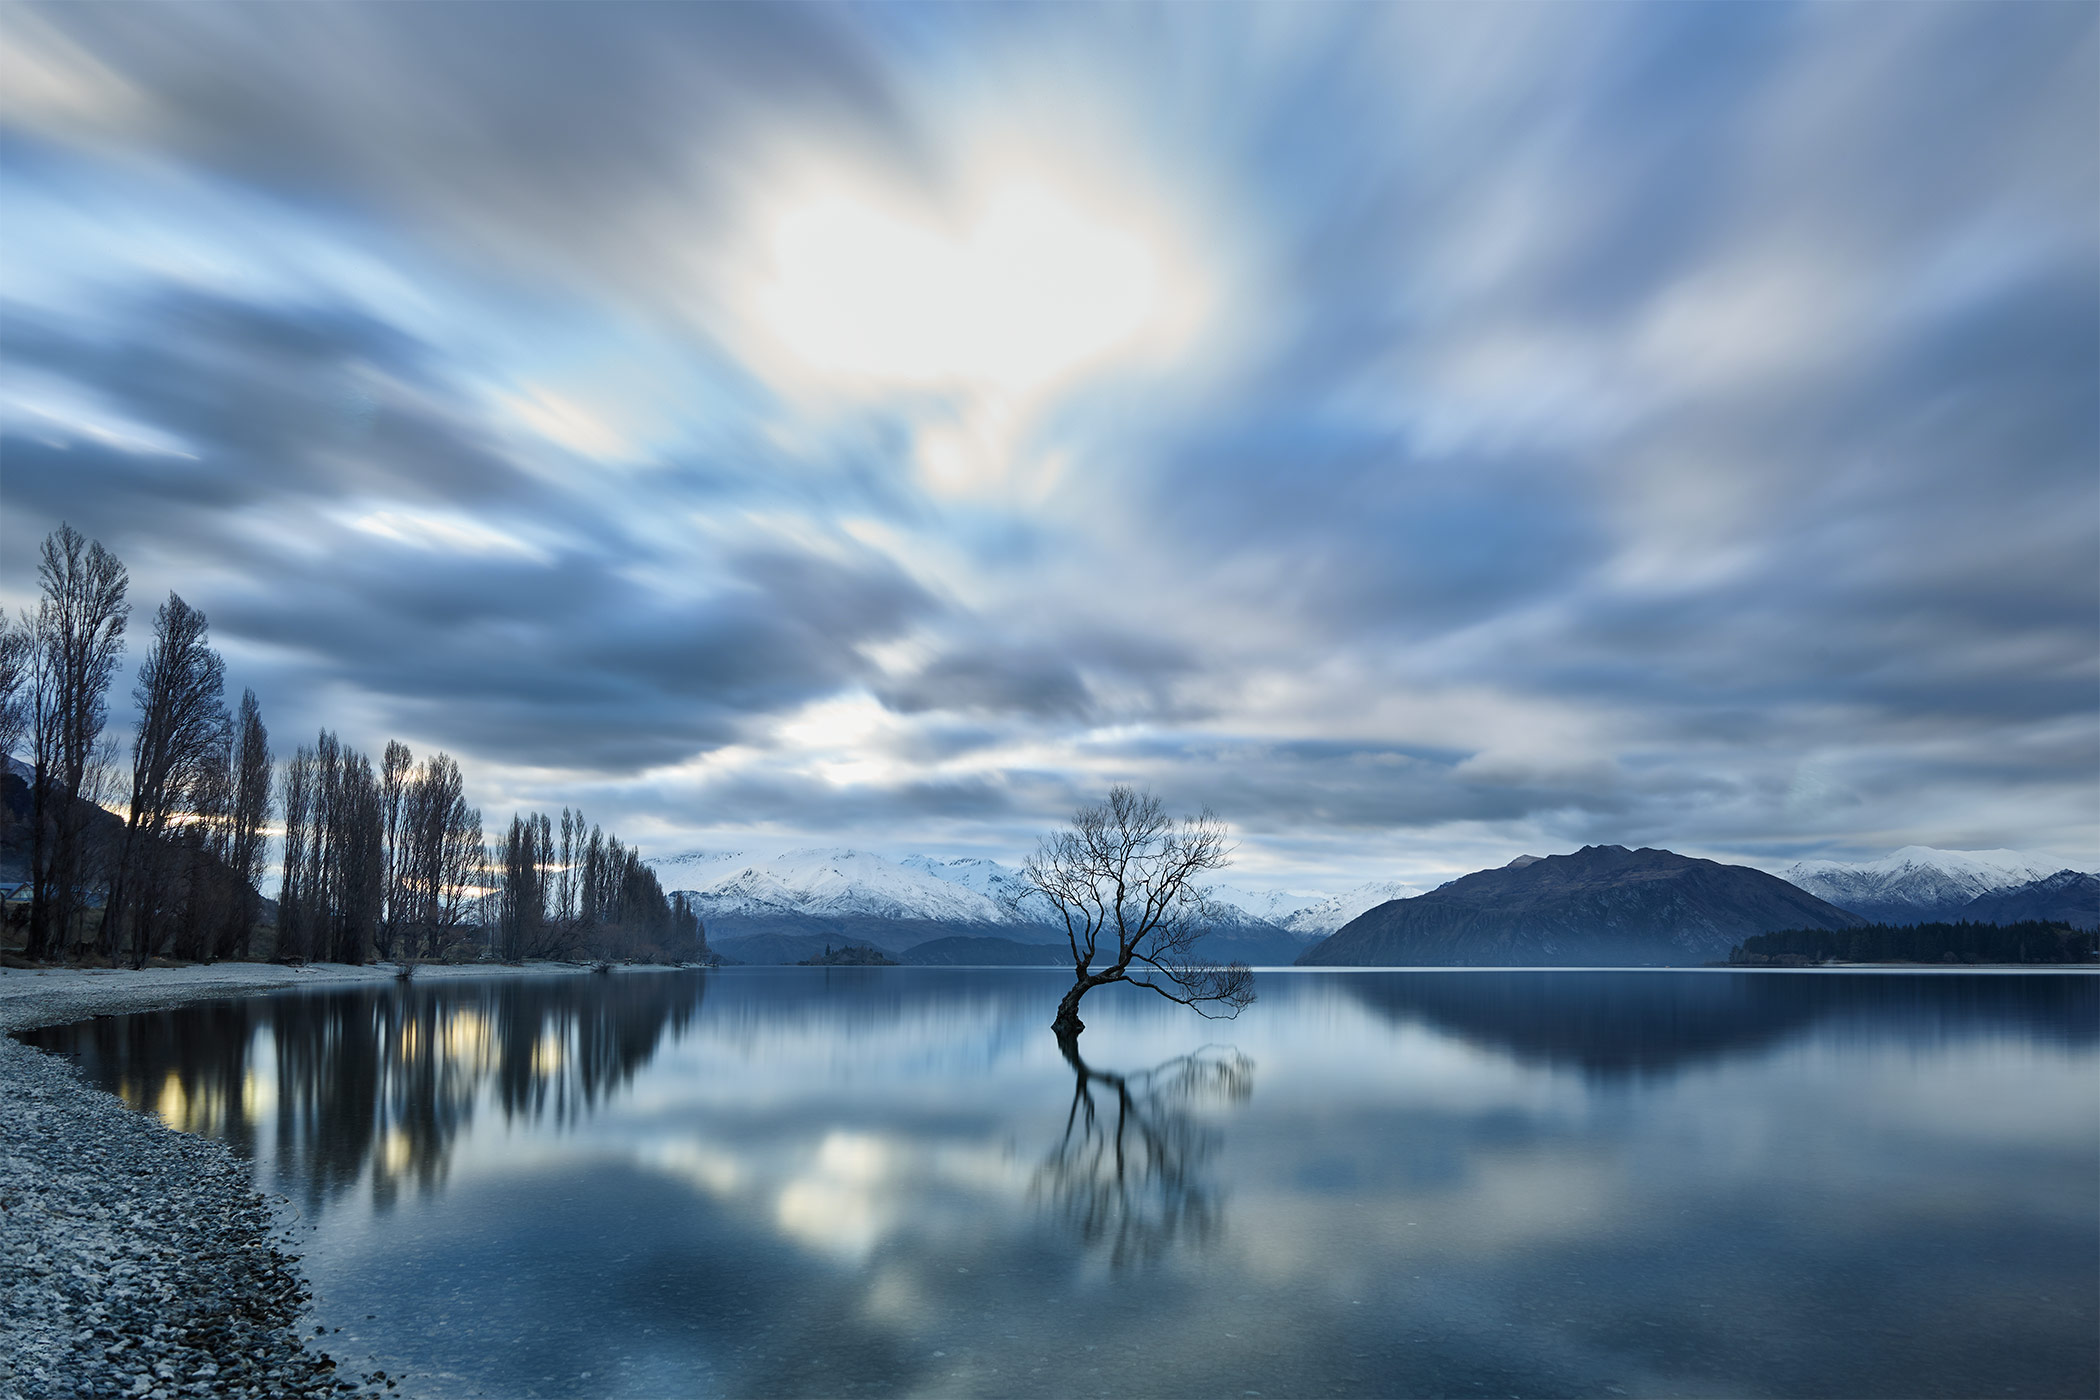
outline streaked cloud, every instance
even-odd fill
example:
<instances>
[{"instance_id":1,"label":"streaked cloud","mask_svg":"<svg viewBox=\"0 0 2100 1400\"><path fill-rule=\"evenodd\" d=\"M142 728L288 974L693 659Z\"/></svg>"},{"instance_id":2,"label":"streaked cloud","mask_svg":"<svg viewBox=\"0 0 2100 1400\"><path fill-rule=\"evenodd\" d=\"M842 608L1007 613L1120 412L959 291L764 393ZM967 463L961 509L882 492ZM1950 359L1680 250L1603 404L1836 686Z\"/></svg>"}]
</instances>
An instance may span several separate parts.
<instances>
[{"instance_id":1,"label":"streaked cloud","mask_svg":"<svg viewBox=\"0 0 2100 1400\"><path fill-rule=\"evenodd\" d=\"M1242 836L1242 882L1427 878L1578 840L1619 840L1755 859L1924 845L2028 848L2087 863L2100 840L2100 401L2100 140L2092 128L2100 34L2080 7L581 7L15 7L0 16L0 352L0 594L27 600L33 540L66 517L130 561L143 596L174 586L199 605L286 741L320 724L458 753L484 806L575 803L664 849L769 835L1010 857L1073 802L1121 779L1218 807Z\"/></svg>"}]
</instances>

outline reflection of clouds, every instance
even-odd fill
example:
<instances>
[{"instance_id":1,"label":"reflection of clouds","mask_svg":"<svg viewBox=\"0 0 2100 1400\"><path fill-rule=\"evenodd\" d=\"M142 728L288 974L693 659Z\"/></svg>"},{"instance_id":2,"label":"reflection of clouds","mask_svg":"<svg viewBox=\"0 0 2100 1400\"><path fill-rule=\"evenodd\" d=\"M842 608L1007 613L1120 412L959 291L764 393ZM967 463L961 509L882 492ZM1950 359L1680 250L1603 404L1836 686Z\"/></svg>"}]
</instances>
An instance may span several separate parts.
<instances>
[{"instance_id":1,"label":"reflection of clouds","mask_svg":"<svg viewBox=\"0 0 2100 1400\"><path fill-rule=\"evenodd\" d=\"M776 1202L776 1218L783 1231L803 1243L853 1261L865 1258L895 1213L887 1150L881 1141L867 1134L834 1132L825 1137L807 1171L784 1185Z\"/></svg>"},{"instance_id":2,"label":"reflection of clouds","mask_svg":"<svg viewBox=\"0 0 2100 1400\"><path fill-rule=\"evenodd\" d=\"M784 1142L768 1138L740 1143L642 1135L630 1142L636 1163L685 1182L707 1196L737 1208L746 1218L764 1221L788 1241L846 1264L863 1264L882 1246L905 1232L925 1238L959 1238L1000 1211L1022 1188L1011 1156L971 1140L947 1140L833 1127L811 1141L803 1115L789 1114Z\"/></svg>"},{"instance_id":3,"label":"reflection of clouds","mask_svg":"<svg viewBox=\"0 0 2100 1400\"><path fill-rule=\"evenodd\" d=\"M739 1190L749 1178L745 1166L732 1156L691 1141L668 1141L644 1147L637 1152L638 1160L655 1170L687 1179L702 1190L717 1196L727 1196Z\"/></svg>"}]
</instances>

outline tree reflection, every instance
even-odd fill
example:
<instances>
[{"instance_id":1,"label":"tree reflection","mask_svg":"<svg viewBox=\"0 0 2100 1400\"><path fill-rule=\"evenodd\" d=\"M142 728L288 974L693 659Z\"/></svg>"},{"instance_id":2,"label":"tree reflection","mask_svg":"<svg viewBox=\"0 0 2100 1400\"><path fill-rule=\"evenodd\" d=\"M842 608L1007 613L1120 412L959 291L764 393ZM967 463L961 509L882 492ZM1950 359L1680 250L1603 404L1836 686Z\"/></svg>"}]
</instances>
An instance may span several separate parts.
<instances>
[{"instance_id":1,"label":"tree reflection","mask_svg":"<svg viewBox=\"0 0 2100 1400\"><path fill-rule=\"evenodd\" d=\"M1076 1078L1062 1141L1037 1170L1031 1193L1092 1248L1106 1247L1112 1269L1154 1263L1179 1241L1201 1246L1214 1239L1222 1226L1224 1198L1205 1170L1219 1143L1217 1130L1196 1116L1205 1106L1243 1103L1252 1093L1254 1063L1240 1052L1210 1047L1134 1074L1120 1074L1088 1066L1072 1041L1061 1045Z\"/></svg>"},{"instance_id":2,"label":"tree reflection","mask_svg":"<svg viewBox=\"0 0 2100 1400\"><path fill-rule=\"evenodd\" d=\"M439 983L215 1003L170 1012L110 1018L37 1032L25 1039L78 1057L86 1070L135 1107L155 1113L175 1128L225 1138L246 1153L259 1153L267 1134L275 1180L302 1184L302 1208L315 1213L369 1176L374 1202L384 1209L405 1189L435 1190L446 1178L452 1151L479 1111L497 1110L507 1119L578 1121L629 1083L669 1034L681 1036L697 1015L706 986L705 974Z\"/></svg>"}]
</instances>

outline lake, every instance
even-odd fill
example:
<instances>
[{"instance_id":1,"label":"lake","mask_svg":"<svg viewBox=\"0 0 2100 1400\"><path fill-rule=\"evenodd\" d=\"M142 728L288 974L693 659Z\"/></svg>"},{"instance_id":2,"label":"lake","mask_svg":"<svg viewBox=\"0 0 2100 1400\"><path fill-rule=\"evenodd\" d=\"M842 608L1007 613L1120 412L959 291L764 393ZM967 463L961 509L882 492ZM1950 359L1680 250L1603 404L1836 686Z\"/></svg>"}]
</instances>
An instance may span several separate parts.
<instances>
[{"instance_id":1,"label":"lake","mask_svg":"<svg viewBox=\"0 0 2100 1400\"><path fill-rule=\"evenodd\" d=\"M1139 992L1089 996L1080 1066L1067 1062L1046 1027L1067 977L1050 970L732 968L725 971L457 981L206 1003L25 1034L172 1126L229 1139L295 1208L326 1346L348 1366L406 1376L407 1393L436 1396L893 1395L2076 1396L2100 1391L2100 978L2078 973L1279 971L1258 974L1259 1001L1236 1021L1212 1022Z\"/></svg>"}]
</instances>

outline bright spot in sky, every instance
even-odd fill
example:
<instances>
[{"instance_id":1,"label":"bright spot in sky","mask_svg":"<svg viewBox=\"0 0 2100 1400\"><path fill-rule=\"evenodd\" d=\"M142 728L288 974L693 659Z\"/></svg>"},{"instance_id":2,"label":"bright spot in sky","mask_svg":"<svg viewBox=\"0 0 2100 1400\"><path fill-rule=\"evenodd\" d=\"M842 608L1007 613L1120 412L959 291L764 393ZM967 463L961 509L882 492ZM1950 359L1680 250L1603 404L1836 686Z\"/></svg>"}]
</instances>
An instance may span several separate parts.
<instances>
[{"instance_id":1,"label":"bright spot in sky","mask_svg":"<svg viewBox=\"0 0 2100 1400\"><path fill-rule=\"evenodd\" d=\"M807 365L832 374L911 385L981 385L1017 392L1041 388L1133 341L1147 328L1160 304L1159 258L1145 239L1036 183L997 186L965 223L948 229L847 195L826 195L794 207L779 220L771 241L774 279L761 303L772 331Z\"/></svg>"}]
</instances>

